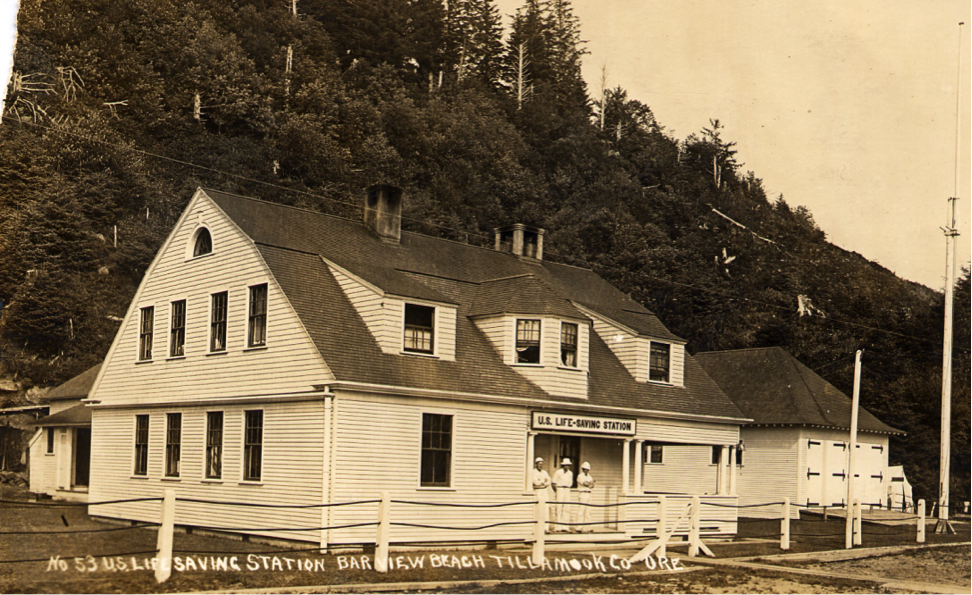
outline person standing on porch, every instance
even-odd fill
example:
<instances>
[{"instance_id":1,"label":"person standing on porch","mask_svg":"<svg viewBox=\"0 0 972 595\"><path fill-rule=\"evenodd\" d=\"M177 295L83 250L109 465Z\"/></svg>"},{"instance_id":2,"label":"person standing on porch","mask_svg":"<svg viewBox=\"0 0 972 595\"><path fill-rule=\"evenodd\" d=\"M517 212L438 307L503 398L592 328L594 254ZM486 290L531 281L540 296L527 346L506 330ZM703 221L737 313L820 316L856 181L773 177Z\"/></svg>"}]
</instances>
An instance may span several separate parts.
<instances>
[{"instance_id":1,"label":"person standing on porch","mask_svg":"<svg viewBox=\"0 0 972 595\"><path fill-rule=\"evenodd\" d=\"M543 469L544 459L541 457L537 457L532 472L532 483L535 494L540 491L547 491L551 484L551 478L547 471ZM549 504L544 510L545 532L546 530L546 523L549 518Z\"/></svg>"},{"instance_id":2,"label":"person standing on porch","mask_svg":"<svg viewBox=\"0 0 972 595\"><path fill-rule=\"evenodd\" d=\"M573 484L573 474L570 468L573 465L569 458L564 458L561 462L561 468L554 474L553 481L553 485L556 495L557 504L555 510L555 519L554 532L562 531L567 531L568 527L565 523L569 522L569 518L567 504L570 497L570 491Z\"/></svg>"},{"instance_id":3,"label":"person standing on porch","mask_svg":"<svg viewBox=\"0 0 972 595\"><path fill-rule=\"evenodd\" d=\"M575 521L583 524L574 528L582 532L593 532L593 527L588 523L591 523L591 507L587 506L590 502L595 480L590 474L591 465L587 462L584 462L581 467L581 471L577 477L578 491L578 501L580 505Z\"/></svg>"}]
</instances>

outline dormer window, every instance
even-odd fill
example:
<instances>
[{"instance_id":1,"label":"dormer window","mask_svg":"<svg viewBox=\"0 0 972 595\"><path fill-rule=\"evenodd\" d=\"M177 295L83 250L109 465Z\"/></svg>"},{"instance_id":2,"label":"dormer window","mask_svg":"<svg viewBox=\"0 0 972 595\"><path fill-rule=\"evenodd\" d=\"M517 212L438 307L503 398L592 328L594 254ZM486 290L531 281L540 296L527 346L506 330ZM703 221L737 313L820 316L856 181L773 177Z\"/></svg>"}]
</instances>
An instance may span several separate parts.
<instances>
[{"instance_id":1,"label":"dormer window","mask_svg":"<svg viewBox=\"0 0 972 595\"><path fill-rule=\"evenodd\" d=\"M193 257L196 257L212 253L212 238L208 229L204 227L197 231L193 249Z\"/></svg>"},{"instance_id":2,"label":"dormer window","mask_svg":"<svg viewBox=\"0 0 972 595\"><path fill-rule=\"evenodd\" d=\"M565 322L561 324L561 361L562 365L573 368L577 366L578 328L578 324Z\"/></svg>"},{"instance_id":3,"label":"dormer window","mask_svg":"<svg viewBox=\"0 0 972 595\"><path fill-rule=\"evenodd\" d=\"M653 382L659 382L666 383L670 382L670 377L671 345L652 341L650 344L649 361L649 380Z\"/></svg>"},{"instance_id":4,"label":"dormer window","mask_svg":"<svg viewBox=\"0 0 972 595\"><path fill-rule=\"evenodd\" d=\"M540 354L541 320L519 319L516 324L516 363L535 364L540 364Z\"/></svg>"},{"instance_id":5,"label":"dormer window","mask_svg":"<svg viewBox=\"0 0 972 595\"><path fill-rule=\"evenodd\" d=\"M403 350L409 352L430 354L434 353L434 331L435 307L412 304L404 304L404 337Z\"/></svg>"}]
</instances>

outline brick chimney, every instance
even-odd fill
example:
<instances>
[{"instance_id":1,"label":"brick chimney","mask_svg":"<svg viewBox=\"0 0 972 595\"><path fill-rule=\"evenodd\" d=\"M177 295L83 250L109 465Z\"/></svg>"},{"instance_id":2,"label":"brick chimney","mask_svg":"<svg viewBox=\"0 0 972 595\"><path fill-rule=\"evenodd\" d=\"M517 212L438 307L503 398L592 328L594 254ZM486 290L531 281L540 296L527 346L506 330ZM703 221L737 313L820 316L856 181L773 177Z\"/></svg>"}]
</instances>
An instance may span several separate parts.
<instances>
[{"instance_id":1,"label":"brick chimney","mask_svg":"<svg viewBox=\"0 0 972 595\"><path fill-rule=\"evenodd\" d=\"M376 233L385 242L400 244L401 232L402 200L402 191L394 186L378 184L370 187L365 191L364 214L364 223Z\"/></svg>"},{"instance_id":2,"label":"brick chimney","mask_svg":"<svg viewBox=\"0 0 972 595\"><path fill-rule=\"evenodd\" d=\"M521 257L542 260L543 254L543 241L544 229L514 223L513 225L494 229L495 237L495 250L503 252L510 252Z\"/></svg>"}]
</instances>

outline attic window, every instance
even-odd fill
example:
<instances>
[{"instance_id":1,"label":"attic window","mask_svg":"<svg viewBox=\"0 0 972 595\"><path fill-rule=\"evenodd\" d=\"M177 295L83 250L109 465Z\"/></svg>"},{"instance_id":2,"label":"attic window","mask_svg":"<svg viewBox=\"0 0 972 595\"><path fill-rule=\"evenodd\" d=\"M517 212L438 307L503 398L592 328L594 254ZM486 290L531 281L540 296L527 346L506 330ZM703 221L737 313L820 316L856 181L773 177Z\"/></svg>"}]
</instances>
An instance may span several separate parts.
<instances>
[{"instance_id":1,"label":"attic window","mask_svg":"<svg viewBox=\"0 0 972 595\"><path fill-rule=\"evenodd\" d=\"M541 322L540 320L519 319L516 324L516 363L536 364L540 364L540 344Z\"/></svg>"},{"instance_id":2,"label":"attic window","mask_svg":"<svg viewBox=\"0 0 972 595\"><path fill-rule=\"evenodd\" d=\"M212 238L208 229L204 227L197 230L193 251L193 257L196 257L212 253Z\"/></svg>"},{"instance_id":3,"label":"attic window","mask_svg":"<svg viewBox=\"0 0 972 595\"><path fill-rule=\"evenodd\" d=\"M649 362L649 380L655 382L661 382L665 383L669 382L670 374L670 345L663 343L659 343L652 341L650 345Z\"/></svg>"},{"instance_id":4,"label":"attic window","mask_svg":"<svg viewBox=\"0 0 972 595\"><path fill-rule=\"evenodd\" d=\"M412 304L405 304L404 311L404 342L403 347L404 351L431 354L434 350L434 329L435 307Z\"/></svg>"}]
</instances>

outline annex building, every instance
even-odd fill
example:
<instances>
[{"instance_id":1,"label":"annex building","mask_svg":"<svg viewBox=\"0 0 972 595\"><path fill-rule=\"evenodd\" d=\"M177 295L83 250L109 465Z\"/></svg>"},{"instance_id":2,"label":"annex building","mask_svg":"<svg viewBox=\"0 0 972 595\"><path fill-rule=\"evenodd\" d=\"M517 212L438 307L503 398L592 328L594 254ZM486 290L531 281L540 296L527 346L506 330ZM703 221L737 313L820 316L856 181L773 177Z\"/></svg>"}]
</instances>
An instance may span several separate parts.
<instances>
[{"instance_id":1,"label":"annex building","mask_svg":"<svg viewBox=\"0 0 972 595\"><path fill-rule=\"evenodd\" d=\"M596 483L591 503L633 505L593 509L598 531L642 537L655 531L653 493L727 504L736 503L734 456L745 416L684 350L684 341L667 330L657 317L589 270L543 260L543 230L518 225L498 231L492 249L401 231L402 194L390 186L375 186L364 195L364 221L354 221L211 190L198 189L147 272L88 396L92 433L90 501L156 496L171 487L182 500L177 507L176 524L333 544L372 543L375 527L354 527L376 519L378 494L387 490L395 500L432 503L494 504L535 500L531 479L534 458L543 457L551 474L563 457L590 462ZM393 504L392 517L403 524L469 527L533 519L532 506L513 506L483 510ZM527 524L466 531L392 526L391 542L436 542L527 538L533 529ZM98 506L91 514L121 519L157 521L158 503L132 502ZM709 534L735 533L736 509L718 507L702 527ZM267 507L225 506L211 503L256 502ZM373 501L359 506L312 507L363 500ZM287 528L343 527L312 532Z\"/></svg>"}]
</instances>

